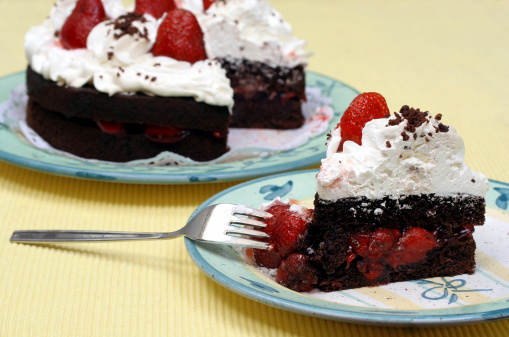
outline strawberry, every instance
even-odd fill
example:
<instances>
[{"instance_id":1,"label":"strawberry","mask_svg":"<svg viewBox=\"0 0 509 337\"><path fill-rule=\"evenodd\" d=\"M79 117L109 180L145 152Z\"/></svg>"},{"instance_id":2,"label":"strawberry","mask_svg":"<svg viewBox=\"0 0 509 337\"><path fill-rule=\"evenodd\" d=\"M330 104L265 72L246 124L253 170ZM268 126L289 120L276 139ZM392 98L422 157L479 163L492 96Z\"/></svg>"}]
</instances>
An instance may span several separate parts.
<instances>
[{"instance_id":1,"label":"strawberry","mask_svg":"<svg viewBox=\"0 0 509 337\"><path fill-rule=\"evenodd\" d=\"M383 96L377 93L371 92L361 94L354 99L343 115L338 126L341 127L341 135L342 139L338 149L338 151L342 151L344 142L349 140L361 145L362 135L362 130L367 122L371 121L373 119L382 118L386 115L390 114L387 104Z\"/></svg>"},{"instance_id":2,"label":"strawberry","mask_svg":"<svg viewBox=\"0 0 509 337\"><path fill-rule=\"evenodd\" d=\"M203 38L203 34L196 18L191 12L183 9L176 9L169 12L164 20L159 27L157 38L152 49L152 53L156 56L167 56L180 61L185 61L193 63L207 58Z\"/></svg>"},{"instance_id":3,"label":"strawberry","mask_svg":"<svg viewBox=\"0 0 509 337\"><path fill-rule=\"evenodd\" d=\"M168 126L146 125L144 129L145 136L150 140L155 142L162 143L174 143L179 141L183 139L187 134L186 130L180 128Z\"/></svg>"},{"instance_id":4,"label":"strawberry","mask_svg":"<svg viewBox=\"0 0 509 337\"><path fill-rule=\"evenodd\" d=\"M119 122L114 122L110 121L98 120L96 122L101 131L102 131L109 134L118 134L122 133L126 130L125 129L123 124Z\"/></svg>"},{"instance_id":5,"label":"strawberry","mask_svg":"<svg viewBox=\"0 0 509 337\"><path fill-rule=\"evenodd\" d=\"M411 227L403 234L398 243L398 247L394 254L389 257L389 262L392 267L395 268L401 265L407 265L419 262L425 258L427 253L438 245L434 236L431 232L419 227Z\"/></svg>"},{"instance_id":6,"label":"strawberry","mask_svg":"<svg viewBox=\"0 0 509 337\"><path fill-rule=\"evenodd\" d=\"M353 252L363 257L367 257L369 254L369 247L371 240L371 235L368 233L355 233L350 236L349 240L349 244L352 249Z\"/></svg>"},{"instance_id":7,"label":"strawberry","mask_svg":"<svg viewBox=\"0 0 509 337\"><path fill-rule=\"evenodd\" d=\"M176 6L173 0L136 0L135 4L135 8L134 12L140 14L149 14L156 18L162 17L165 13L170 11L176 8Z\"/></svg>"},{"instance_id":8,"label":"strawberry","mask_svg":"<svg viewBox=\"0 0 509 337\"><path fill-rule=\"evenodd\" d=\"M283 261L278 269L276 276L276 282L295 291L302 292L313 290L313 285L318 282L318 278L316 274L316 270L309 264L309 257L303 254L294 253L291 254Z\"/></svg>"},{"instance_id":9,"label":"strawberry","mask_svg":"<svg viewBox=\"0 0 509 337\"><path fill-rule=\"evenodd\" d=\"M275 246L272 242L270 245L269 243L269 248L265 250L259 249L254 250L254 254L253 255L256 262L258 266L269 268L278 268L281 262L281 256L277 250L276 250Z\"/></svg>"},{"instance_id":10,"label":"strawberry","mask_svg":"<svg viewBox=\"0 0 509 337\"><path fill-rule=\"evenodd\" d=\"M266 211L274 215L269 219L265 221L267 225L264 231L270 236L269 240L270 248L267 250L256 250L253 254L258 265L270 268L277 268L282 259L292 252L301 244L308 225L308 221L312 210L308 210L310 214L302 215L291 210L289 205L275 205Z\"/></svg>"},{"instance_id":11,"label":"strawberry","mask_svg":"<svg viewBox=\"0 0 509 337\"><path fill-rule=\"evenodd\" d=\"M203 0L203 4L204 10L205 11L216 1L214 0Z\"/></svg>"},{"instance_id":12,"label":"strawberry","mask_svg":"<svg viewBox=\"0 0 509 337\"><path fill-rule=\"evenodd\" d=\"M369 248L370 255L378 255L387 252L396 244L396 240L394 235L392 231L388 229L384 228L379 228L372 234L370 243Z\"/></svg>"},{"instance_id":13,"label":"strawberry","mask_svg":"<svg viewBox=\"0 0 509 337\"><path fill-rule=\"evenodd\" d=\"M74 9L64 24L60 32L61 42L65 49L71 49L86 48L87 38L92 29L106 18L106 14L103 6L101 0L78 0Z\"/></svg>"},{"instance_id":14,"label":"strawberry","mask_svg":"<svg viewBox=\"0 0 509 337\"><path fill-rule=\"evenodd\" d=\"M358 262L357 266L359 271L370 281L374 281L378 278L384 273L385 269L382 263L381 263L377 260L370 260L364 261L365 260Z\"/></svg>"},{"instance_id":15,"label":"strawberry","mask_svg":"<svg viewBox=\"0 0 509 337\"><path fill-rule=\"evenodd\" d=\"M308 221L301 216L293 212L289 211L279 216L278 219L279 224L276 229L275 234L272 238L281 256L284 257L296 249L302 241L308 226Z\"/></svg>"}]
</instances>

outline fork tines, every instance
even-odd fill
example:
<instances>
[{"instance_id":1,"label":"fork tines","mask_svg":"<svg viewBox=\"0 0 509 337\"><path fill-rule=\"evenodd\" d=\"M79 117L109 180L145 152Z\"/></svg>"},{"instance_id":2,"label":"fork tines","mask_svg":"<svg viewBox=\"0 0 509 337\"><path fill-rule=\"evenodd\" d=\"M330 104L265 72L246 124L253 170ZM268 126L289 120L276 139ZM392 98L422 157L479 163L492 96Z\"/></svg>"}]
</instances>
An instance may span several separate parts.
<instances>
[{"instance_id":1,"label":"fork tines","mask_svg":"<svg viewBox=\"0 0 509 337\"><path fill-rule=\"evenodd\" d=\"M268 243L266 242L254 240L242 237L243 236L262 239L269 238L269 235L258 229L263 229L267 225L262 221L273 216L272 214L242 205L236 205L233 210L234 217L229 221L230 227L226 229L225 234L230 236L235 243L235 244L257 248L264 249L268 248ZM254 227L255 229L248 227Z\"/></svg>"}]
</instances>

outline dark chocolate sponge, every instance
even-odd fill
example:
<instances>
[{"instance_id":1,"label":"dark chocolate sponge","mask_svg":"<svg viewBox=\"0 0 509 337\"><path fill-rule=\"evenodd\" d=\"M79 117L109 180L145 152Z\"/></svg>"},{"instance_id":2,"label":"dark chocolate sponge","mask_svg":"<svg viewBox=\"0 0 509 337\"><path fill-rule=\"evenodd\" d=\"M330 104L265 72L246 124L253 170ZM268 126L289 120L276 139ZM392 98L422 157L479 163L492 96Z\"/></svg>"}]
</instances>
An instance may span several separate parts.
<instances>
[{"instance_id":1,"label":"dark chocolate sponge","mask_svg":"<svg viewBox=\"0 0 509 337\"><path fill-rule=\"evenodd\" d=\"M306 251L318 273L318 288L327 291L332 291L440 276L451 276L475 272L475 242L472 236L473 226L482 225L485 219L485 198L466 194L446 196L429 195L410 195L402 197L389 197L373 200L363 197L342 199L334 201L325 200L315 197L313 219L310 225L305 240ZM439 246L428 252L425 259L413 264L400 266L395 269L384 263L384 272L375 281L367 279L357 268L357 263L364 259L359 255L348 262L347 257L350 246L349 242L350 236L357 232L372 232L380 228L394 228L402 232L411 227L421 227L434 234Z\"/></svg>"},{"instance_id":2,"label":"dark chocolate sponge","mask_svg":"<svg viewBox=\"0 0 509 337\"><path fill-rule=\"evenodd\" d=\"M305 120L302 114L301 103L305 98L305 73L302 65L293 68L281 67L272 67L260 62L236 59L218 59L224 69L234 91L234 103L231 127L246 128L294 129L302 126Z\"/></svg>"},{"instance_id":3,"label":"dark chocolate sponge","mask_svg":"<svg viewBox=\"0 0 509 337\"><path fill-rule=\"evenodd\" d=\"M43 108L32 100L30 100L27 109L27 124L44 139L55 148L71 153L80 157L94 159L117 162L124 162L139 159L151 158L164 151L174 152L197 161L206 161L215 159L228 151L226 137L217 137L211 132L192 129L187 130L187 135L180 141L173 143L162 143L151 141L144 135L142 125L126 125L127 132L119 134L111 134L102 132L93 120L74 117L68 117L60 113L51 111Z\"/></svg>"},{"instance_id":4,"label":"dark chocolate sponge","mask_svg":"<svg viewBox=\"0 0 509 337\"><path fill-rule=\"evenodd\" d=\"M194 101L194 99L185 97L180 98L151 96L140 93L134 95L118 94L111 96L100 92L89 86L79 88L59 86L53 81L45 79L28 67L26 75L26 82L29 97L40 106L48 110L61 113L69 117L76 117L97 120L103 120L127 123L139 123L178 127L186 129L196 129L206 131L225 131L230 118L230 114L227 107L210 105Z\"/></svg>"}]
</instances>

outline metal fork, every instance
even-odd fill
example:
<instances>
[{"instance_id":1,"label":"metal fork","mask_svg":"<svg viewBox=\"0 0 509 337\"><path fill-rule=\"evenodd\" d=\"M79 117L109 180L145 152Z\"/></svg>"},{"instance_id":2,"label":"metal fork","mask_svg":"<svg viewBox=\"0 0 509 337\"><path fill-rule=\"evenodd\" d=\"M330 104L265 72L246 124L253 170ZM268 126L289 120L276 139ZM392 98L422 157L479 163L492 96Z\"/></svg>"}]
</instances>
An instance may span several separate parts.
<instances>
[{"instance_id":1,"label":"metal fork","mask_svg":"<svg viewBox=\"0 0 509 337\"><path fill-rule=\"evenodd\" d=\"M172 239L177 237L184 236L194 240L219 244L264 249L268 249L268 243L247 238L268 238L267 234L260 230L253 228L263 228L267 225L262 221L273 216L269 213L241 205L229 204L218 204L207 207L198 213L182 228L174 232L163 233L137 232L93 231L71 230L30 230L14 231L10 239L11 242L26 243L71 242L125 241L132 240Z\"/></svg>"}]
</instances>

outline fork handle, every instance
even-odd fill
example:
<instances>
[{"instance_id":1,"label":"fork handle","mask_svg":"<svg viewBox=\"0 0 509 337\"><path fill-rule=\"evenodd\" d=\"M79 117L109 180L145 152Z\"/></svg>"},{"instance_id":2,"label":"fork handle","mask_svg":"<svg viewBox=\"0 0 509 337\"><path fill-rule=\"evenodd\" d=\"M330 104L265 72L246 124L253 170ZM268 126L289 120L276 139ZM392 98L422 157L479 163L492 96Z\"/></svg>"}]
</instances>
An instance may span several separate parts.
<instances>
[{"instance_id":1,"label":"fork handle","mask_svg":"<svg viewBox=\"0 0 509 337\"><path fill-rule=\"evenodd\" d=\"M179 231L167 233L147 232L125 232L103 231L65 230L23 230L21 231L14 231L10 239L11 242L28 243L61 242L96 242L119 241L142 240L164 239L168 239L184 235Z\"/></svg>"}]
</instances>

